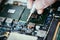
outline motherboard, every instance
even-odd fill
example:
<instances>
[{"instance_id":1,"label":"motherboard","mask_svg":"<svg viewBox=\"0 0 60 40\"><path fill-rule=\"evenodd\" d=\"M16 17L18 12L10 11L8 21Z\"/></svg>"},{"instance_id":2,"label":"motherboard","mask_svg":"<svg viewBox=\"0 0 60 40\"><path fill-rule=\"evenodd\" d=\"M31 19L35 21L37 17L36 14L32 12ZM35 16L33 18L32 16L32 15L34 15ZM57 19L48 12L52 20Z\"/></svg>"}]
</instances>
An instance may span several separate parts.
<instances>
[{"instance_id":1,"label":"motherboard","mask_svg":"<svg viewBox=\"0 0 60 40\"><path fill-rule=\"evenodd\" d=\"M59 3L60 3L60 1L58 1L52 5L44 9L44 12L43 13L39 15L39 14L37 14L37 11L34 12L31 16L28 22L27 20L30 14L30 9L27 8L26 6L23 5L17 5L18 3L15 1L16 3L15 4L5 4L5 5L3 5L2 9L1 9L1 11L0 11L0 40L54 40L54 37L53 37L56 32L55 31L57 27L57 25L60 22L60 4ZM58 36L58 38L56 37L56 40L60 40L60 37ZM60 30L60 29L59 29ZM59 34L59 33L58 34ZM59 39L58 38L59 38Z\"/></svg>"}]
</instances>

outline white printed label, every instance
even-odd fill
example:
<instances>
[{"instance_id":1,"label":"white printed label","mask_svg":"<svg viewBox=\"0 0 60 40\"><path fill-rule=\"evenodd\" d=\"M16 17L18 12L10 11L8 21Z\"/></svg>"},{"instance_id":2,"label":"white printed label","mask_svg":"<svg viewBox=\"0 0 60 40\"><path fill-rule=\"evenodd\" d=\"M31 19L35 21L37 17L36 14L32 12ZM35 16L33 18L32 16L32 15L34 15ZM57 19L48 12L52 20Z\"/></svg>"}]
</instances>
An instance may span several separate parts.
<instances>
[{"instance_id":1,"label":"white printed label","mask_svg":"<svg viewBox=\"0 0 60 40\"><path fill-rule=\"evenodd\" d=\"M14 9L10 9L9 8L8 13L15 13L15 10Z\"/></svg>"}]
</instances>

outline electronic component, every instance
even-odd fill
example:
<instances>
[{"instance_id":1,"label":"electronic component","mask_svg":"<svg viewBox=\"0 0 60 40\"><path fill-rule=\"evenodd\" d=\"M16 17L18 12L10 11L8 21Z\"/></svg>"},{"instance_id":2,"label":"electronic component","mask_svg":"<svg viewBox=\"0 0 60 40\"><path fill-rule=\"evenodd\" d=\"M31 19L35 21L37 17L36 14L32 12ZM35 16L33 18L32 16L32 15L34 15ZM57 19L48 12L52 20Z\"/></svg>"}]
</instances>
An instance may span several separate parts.
<instances>
[{"instance_id":1,"label":"electronic component","mask_svg":"<svg viewBox=\"0 0 60 40\"><path fill-rule=\"evenodd\" d=\"M26 22L24 21L19 21L16 26L15 29L16 30L23 30L25 26Z\"/></svg>"},{"instance_id":2,"label":"electronic component","mask_svg":"<svg viewBox=\"0 0 60 40\"><path fill-rule=\"evenodd\" d=\"M14 19L8 18L7 18L5 22L7 25L7 26L11 26L11 24L13 20Z\"/></svg>"},{"instance_id":3,"label":"electronic component","mask_svg":"<svg viewBox=\"0 0 60 40\"><path fill-rule=\"evenodd\" d=\"M26 32L26 34L31 35L31 34L33 30L32 29L28 29L24 32Z\"/></svg>"},{"instance_id":4,"label":"electronic component","mask_svg":"<svg viewBox=\"0 0 60 40\"><path fill-rule=\"evenodd\" d=\"M21 17L20 20L28 22L27 21L28 17L30 13L30 10L26 8Z\"/></svg>"},{"instance_id":5,"label":"electronic component","mask_svg":"<svg viewBox=\"0 0 60 40\"><path fill-rule=\"evenodd\" d=\"M13 26L14 26L18 25L18 20L13 20Z\"/></svg>"},{"instance_id":6,"label":"electronic component","mask_svg":"<svg viewBox=\"0 0 60 40\"><path fill-rule=\"evenodd\" d=\"M36 35L40 37L45 37L47 34L47 32L42 30L37 31L37 34Z\"/></svg>"},{"instance_id":7,"label":"electronic component","mask_svg":"<svg viewBox=\"0 0 60 40\"><path fill-rule=\"evenodd\" d=\"M20 21L19 20L18 25L23 26L27 23L24 21Z\"/></svg>"},{"instance_id":8,"label":"electronic component","mask_svg":"<svg viewBox=\"0 0 60 40\"><path fill-rule=\"evenodd\" d=\"M40 26L38 25L36 25L36 30L39 30L40 28Z\"/></svg>"},{"instance_id":9,"label":"electronic component","mask_svg":"<svg viewBox=\"0 0 60 40\"><path fill-rule=\"evenodd\" d=\"M4 17L0 17L0 22L2 22L6 19Z\"/></svg>"},{"instance_id":10,"label":"electronic component","mask_svg":"<svg viewBox=\"0 0 60 40\"><path fill-rule=\"evenodd\" d=\"M1 13L0 14L1 17L5 17L15 19L19 19L25 7L21 6L17 6L11 5L7 4L9 5L5 5Z\"/></svg>"},{"instance_id":11,"label":"electronic component","mask_svg":"<svg viewBox=\"0 0 60 40\"><path fill-rule=\"evenodd\" d=\"M30 28L34 28L35 27L35 23L31 23L31 22L27 25L29 29Z\"/></svg>"},{"instance_id":12,"label":"electronic component","mask_svg":"<svg viewBox=\"0 0 60 40\"><path fill-rule=\"evenodd\" d=\"M12 23L13 19L9 18L7 18L6 21L6 23Z\"/></svg>"},{"instance_id":13,"label":"electronic component","mask_svg":"<svg viewBox=\"0 0 60 40\"><path fill-rule=\"evenodd\" d=\"M8 39L6 40L37 40L37 37L27 35L16 33L18 32L14 32L10 33L10 35Z\"/></svg>"}]
</instances>

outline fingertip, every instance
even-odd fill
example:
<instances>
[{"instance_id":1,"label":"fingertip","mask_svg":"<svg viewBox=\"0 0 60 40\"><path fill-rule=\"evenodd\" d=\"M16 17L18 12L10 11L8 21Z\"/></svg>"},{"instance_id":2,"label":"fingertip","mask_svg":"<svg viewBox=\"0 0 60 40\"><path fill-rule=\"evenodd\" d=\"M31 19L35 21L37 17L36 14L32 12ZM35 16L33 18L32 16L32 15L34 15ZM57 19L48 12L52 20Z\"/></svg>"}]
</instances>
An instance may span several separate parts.
<instances>
[{"instance_id":1,"label":"fingertip","mask_svg":"<svg viewBox=\"0 0 60 40\"><path fill-rule=\"evenodd\" d=\"M32 8L33 0L28 0L27 4L27 8L30 9Z\"/></svg>"},{"instance_id":2,"label":"fingertip","mask_svg":"<svg viewBox=\"0 0 60 40\"><path fill-rule=\"evenodd\" d=\"M39 14L42 14L44 10L37 10L38 15Z\"/></svg>"}]
</instances>

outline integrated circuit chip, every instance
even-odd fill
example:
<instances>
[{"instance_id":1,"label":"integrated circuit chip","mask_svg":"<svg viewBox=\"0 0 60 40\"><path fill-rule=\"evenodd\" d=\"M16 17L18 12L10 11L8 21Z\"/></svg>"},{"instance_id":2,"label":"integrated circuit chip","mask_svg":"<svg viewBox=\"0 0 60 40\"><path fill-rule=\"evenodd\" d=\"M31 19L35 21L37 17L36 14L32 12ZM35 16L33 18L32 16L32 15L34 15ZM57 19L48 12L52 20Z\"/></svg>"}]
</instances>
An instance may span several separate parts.
<instances>
[{"instance_id":1,"label":"integrated circuit chip","mask_svg":"<svg viewBox=\"0 0 60 40\"><path fill-rule=\"evenodd\" d=\"M0 14L1 17L5 17L15 19L19 19L22 13L25 8L26 7L21 6L17 6L8 4L9 5L5 5L1 13Z\"/></svg>"},{"instance_id":2,"label":"integrated circuit chip","mask_svg":"<svg viewBox=\"0 0 60 40\"><path fill-rule=\"evenodd\" d=\"M26 8L21 17L20 20L25 21L27 21L28 17L30 13L30 10Z\"/></svg>"}]
</instances>

